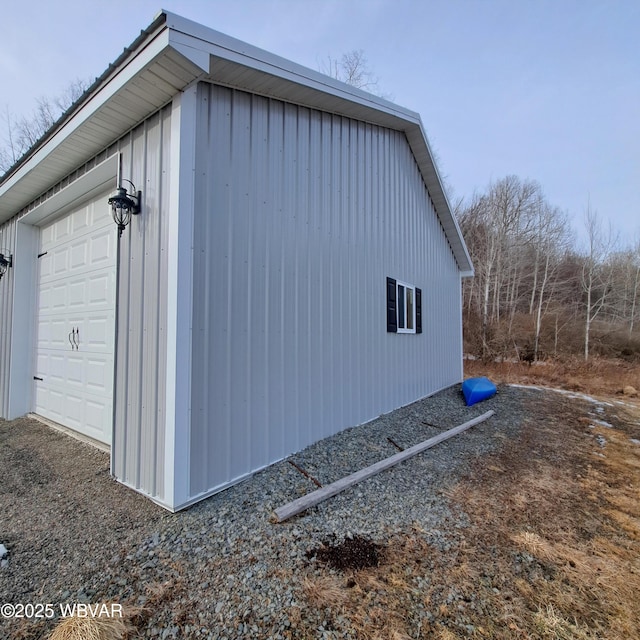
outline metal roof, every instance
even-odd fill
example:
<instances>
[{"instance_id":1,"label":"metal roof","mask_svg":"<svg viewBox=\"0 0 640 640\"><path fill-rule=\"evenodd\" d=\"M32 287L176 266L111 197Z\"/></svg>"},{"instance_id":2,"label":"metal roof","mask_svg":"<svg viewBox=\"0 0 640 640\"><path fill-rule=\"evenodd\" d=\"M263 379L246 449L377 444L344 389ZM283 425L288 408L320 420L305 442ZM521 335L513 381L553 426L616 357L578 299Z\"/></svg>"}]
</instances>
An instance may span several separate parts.
<instances>
[{"instance_id":1,"label":"metal roof","mask_svg":"<svg viewBox=\"0 0 640 640\"><path fill-rule=\"evenodd\" d=\"M6 221L75 169L168 102L180 91L196 80L207 80L316 109L403 131L411 147L462 274L472 275L473 267L459 227L448 202L419 114L243 42L166 11L161 11L150 25L61 117L45 135L3 176L0 182L0 223Z\"/></svg>"}]
</instances>

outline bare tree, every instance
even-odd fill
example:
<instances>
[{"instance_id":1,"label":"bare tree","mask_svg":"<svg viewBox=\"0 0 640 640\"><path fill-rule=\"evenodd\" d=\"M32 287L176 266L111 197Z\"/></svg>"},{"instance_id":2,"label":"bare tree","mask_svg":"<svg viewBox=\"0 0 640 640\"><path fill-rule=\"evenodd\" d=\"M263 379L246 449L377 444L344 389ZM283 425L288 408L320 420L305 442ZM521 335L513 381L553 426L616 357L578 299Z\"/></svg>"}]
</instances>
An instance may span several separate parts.
<instances>
[{"instance_id":1,"label":"bare tree","mask_svg":"<svg viewBox=\"0 0 640 640\"><path fill-rule=\"evenodd\" d=\"M589 358L590 336L592 324L604 307L610 293L612 271L609 259L614 242L613 235L611 228L605 233L596 211L588 204L585 214L585 226L587 233L587 250L583 260L581 278L582 289L586 297L585 304L584 357L587 362Z\"/></svg>"},{"instance_id":2,"label":"bare tree","mask_svg":"<svg viewBox=\"0 0 640 640\"><path fill-rule=\"evenodd\" d=\"M331 77L389 100L394 99L390 95L380 91L379 84L379 79L371 70L367 59L363 50L353 50L344 54L338 59L327 55L327 59L319 64L319 71Z\"/></svg>"},{"instance_id":3,"label":"bare tree","mask_svg":"<svg viewBox=\"0 0 640 640\"><path fill-rule=\"evenodd\" d=\"M16 137L17 133L17 125L7 105L2 115L3 125L3 129L5 129L5 140L0 145L0 172L4 173L9 167L13 165L19 156Z\"/></svg>"},{"instance_id":4,"label":"bare tree","mask_svg":"<svg viewBox=\"0 0 640 640\"><path fill-rule=\"evenodd\" d=\"M628 324L628 332L631 337L634 329L638 306L638 301L640 293L640 239L634 246L613 254L610 261L613 273L612 280L612 296L610 316L613 321L624 324Z\"/></svg>"},{"instance_id":5,"label":"bare tree","mask_svg":"<svg viewBox=\"0 0 640 640\"><path fill-rule=\"evenodd\" d=\"M67 86L60 95L55 98L39 97L36 102L36 107L31 114L18 117L11 113L8 105L6 106L2 117L4 133L3 138L0 142L0 172L4 173L50 129L63 112L67 110L84 92L89 85L88 81L76 79Z\"/></svg>"},{"instance_id":6,"label":"bare tree","mask_svg":"<svg viewBox=\"0 0 640 640\"><path fill-rule=\"evenodd\" d=\"M631 270L633 274L633 283L631 301L631 306L629 318L629 336L632 335L634 328L634 322L638 307L638 301L640 293L640 238L637 242L632 254Z\"/></svg>"},{"instance_id":7,"label":"bare tree","mask_svg":"<svg viewBox=\"0 0 640 640\"><path fill-rule=\"evenodd\" d=\"M534 279L531 293L530 314L535 314L534 333L533 358L536 362L539 358L541 332L543 315L548 308L553 296L562 254L567 250L569 237L567 217L560 209L550 207L547 203L543 203L537 210L534 221L535 252L534 271Z\"/></svg>"},{"instance_id":8,"label":"bare tree","mask_svg":"<svg viewBox=\"0 0 640 640\"><path fill-rule=\"evenodd\" d=\"M499 322L503 313L508 312L510 328L521 294L521 283L525 268L523 260L524 248L530 244L533 215L543 199L540 186L532 181L522 181L516 176L508 176L489 186L488 194L475 197L460 217L461 227L467 241L476 270L477 285L473 285L477 300L476 304L481 321L482 356L486 358L489 354L488 338L491 324Z\"/></svg>"}]
</instances>

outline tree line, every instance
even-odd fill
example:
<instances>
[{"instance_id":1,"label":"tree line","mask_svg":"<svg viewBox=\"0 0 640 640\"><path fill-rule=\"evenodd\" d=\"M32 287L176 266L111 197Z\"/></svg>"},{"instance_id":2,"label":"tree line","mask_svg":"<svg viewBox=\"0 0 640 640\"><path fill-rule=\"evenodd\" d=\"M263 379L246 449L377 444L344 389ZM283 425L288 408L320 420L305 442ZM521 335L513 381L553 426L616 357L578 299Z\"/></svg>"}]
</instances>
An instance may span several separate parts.
<instances>
[{"instance_id":1,"label":"tree line","mask_svg":"<svg viewBox=\"0 0 640 640\"><path fill-rule=\"evenodd\" d=\"M475 194L468 202L462 201L456 206L456 214L475 267L475 277L463 281L465 349L474 355L485 358L513 357L533 361L548 357L579 353L587 361L593 352L609 356L640 357L640 337L638 330L640 315L640 242L622 248L610 226L606 226L589 204L584 215L585 247L578 247L566 213L547 202L540 184L511 175L491 183L484 193Z\"/></svg>"}]
</instances>

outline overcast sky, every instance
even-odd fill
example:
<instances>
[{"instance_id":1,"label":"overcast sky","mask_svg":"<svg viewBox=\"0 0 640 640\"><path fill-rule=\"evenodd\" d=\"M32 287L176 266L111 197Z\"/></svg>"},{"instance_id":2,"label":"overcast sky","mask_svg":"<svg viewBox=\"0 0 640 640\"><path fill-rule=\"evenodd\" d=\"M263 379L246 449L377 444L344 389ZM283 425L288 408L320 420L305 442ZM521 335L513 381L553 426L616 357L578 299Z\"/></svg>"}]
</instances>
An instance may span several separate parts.
<instances>
[{"instance_id":1,"label":"overcast sky","mask_svg":"<svg viewBox=\"0 0 640 640\"><path fill-rule=\"evenodd\" d=\"M16 114L32 111L39 96L56 96L75 78L92 79L101 74L162 8L181 15L317 70L324 60L355 49L363 49L371 68L380 79L380 88L401 105L419 112L439 161L439 167L458 198L484 190L490 182L510 174L540 182L549 202L569 213L579 233L587 202L629 242L640 235L640 0L162 0L92 0L25 0L3 4L0 46L0 107Z\"/></svg>"}]
</instances>

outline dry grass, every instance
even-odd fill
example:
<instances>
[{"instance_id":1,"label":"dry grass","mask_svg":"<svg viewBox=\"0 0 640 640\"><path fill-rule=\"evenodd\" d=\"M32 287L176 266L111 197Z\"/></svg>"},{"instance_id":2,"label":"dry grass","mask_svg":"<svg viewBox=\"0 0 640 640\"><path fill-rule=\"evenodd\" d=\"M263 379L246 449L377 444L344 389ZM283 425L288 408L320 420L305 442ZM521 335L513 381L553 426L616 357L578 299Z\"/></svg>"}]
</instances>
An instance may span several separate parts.
<instances>
[{"instance_id":1,"label":"dry grass","mask_svg":"<svg viewBox=\"0 0 640 640\"><path fill-rule=\"evenodd\" d=\"M465 375L469 377L486 375L496 382L540 385L591 394L612 396L621 395L625 386L630 386L640 392L640 367L621 360L613 360L594 357L587 363L580 359L572 358L561 361L550 360L530 365L522 362L501 362L483 363L477 360L465 360Z\"/></svg>"},{"instance_id":2,"label":"dry grass","mask_svg":"<svg viewBox=\"0 0 640 640\"><path fill-rule=\"evenodd\" d=\"M541 609L535 614L534 621L535 629L539 634L541 638L552 640L588 640L599 637L591 633L588 628L578 625L576 621L568 620L562 616L554 609L553 605L547 605L545 608Z\"/></svg>"},{"instance_id":3,"label":"dry grass","mask_svg":"<svg viewBox=\"0 0 640 640\"><path fill-rule=\"evenodd\" d=\"M73 616L65 618L58 624L49 637L49 640L125 640L131 637L136 628L131 624L129 617L116 618L106 617L77 617Z\"/></svg>"},{"instance_id":4,"label":"dry grass","mask_svg":"<svg viewBox=\"0 0 640 640\"><path fill-rule=\"evenodd\" d=\"M455 640L463 638L609 640L640 638L640 618L636 612L640 597L640 446L629 444L629 437L640 438L640 408L632 404L616 407L616 428L587 428L577 404L561 396L545 396L528 407L531 418L523 427L521 438L506 442L502 452L482 458L463 481L446 492L446 497L469 516L471 527L460 535L446 554L429 546L418 529L389 540L381 566L345 575L335 571L322 576L310 571L305 580L304 593L310 608L323 611L324 618L331 621L340 637L370 640L381 638L428 638ZM579 383L587 393L601 392L606 385L597 381L598 374ZM300 621L301 637L313 637L313 628ZM594 436L605 436L607 444L601 451L594 441Z\"/></svg>"}]
</instances>

